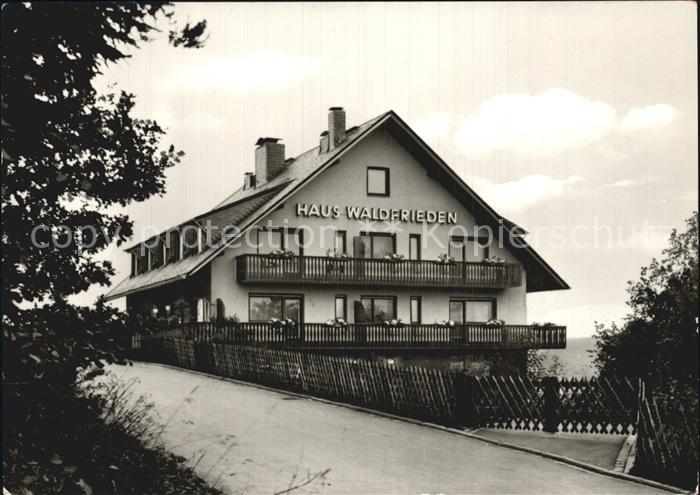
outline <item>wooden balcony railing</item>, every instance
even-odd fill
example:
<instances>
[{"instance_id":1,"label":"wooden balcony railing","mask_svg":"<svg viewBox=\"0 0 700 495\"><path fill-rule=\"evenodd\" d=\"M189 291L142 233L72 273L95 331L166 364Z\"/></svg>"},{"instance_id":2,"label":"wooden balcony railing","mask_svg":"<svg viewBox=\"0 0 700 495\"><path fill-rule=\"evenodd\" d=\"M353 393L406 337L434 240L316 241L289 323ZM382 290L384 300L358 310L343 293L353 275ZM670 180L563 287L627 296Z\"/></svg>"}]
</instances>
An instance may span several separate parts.
<instances>
[{"instance_id":1,"label":"wooden balcony railing","mask_svg":"<svg viewBox=\"0 0 700 495\"><path fill-rule=\"evenodd\" d=\"M324 323L304 323L285 328L276 327L268 323L242 323L233 324L201 323L184 324L173 330L162 332L156 336L178 336L200 341L217 341L225 343L272 345L292 349L483 349L557 349L566 347L566 327L560 326L506 325L498 327L491 327L478 323L459 324L452 327L432 324L392 327L381 324L349 324L345 326L330 326Z\"/></svg>"},{"instance_id":2,"label":"wooden balcony railing","mask_svg":"<svg viewBox=\"0 0 700 495\"><path fill-rule=\"evenodd\" d=\"M287 258L277 258L266 255L247 254L236 257L237 279L239 283L275 283L321 285L343 285L477 288L501 289L521 286L521 267L517 264L504 263L458 262L451 264L444 264L429 260L409 260L393 261L381 259L351 258L342 259L314 256L298 256Z\"/></svg>"}]
</instances>

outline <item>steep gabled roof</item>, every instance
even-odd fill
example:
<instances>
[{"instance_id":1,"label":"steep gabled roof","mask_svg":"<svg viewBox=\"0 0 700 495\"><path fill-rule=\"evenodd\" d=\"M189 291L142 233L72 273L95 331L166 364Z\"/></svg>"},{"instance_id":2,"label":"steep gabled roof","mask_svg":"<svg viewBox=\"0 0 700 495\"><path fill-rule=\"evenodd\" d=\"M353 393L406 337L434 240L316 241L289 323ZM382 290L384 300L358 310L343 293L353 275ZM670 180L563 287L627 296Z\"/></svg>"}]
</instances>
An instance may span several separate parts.
<instances>
[{"instance_id":1,"label":"steep gabled roof","mask_svg":"<svg viewBox=\"0 0 700 495\"><path fill-rule=\"evenodd\" d=\"M195 223L203 226L209 220L215 225L236 225L242 235L253 226L326 169L334 164L349 150L376 129L385 128L426 168L429 176L437 180L461 202L480 224L490 225L497 233L501 225L507 235L504 242L527 269L527 292L563 289L569 288L565 281L523 240L525 230L499 215L462 180L395 112L389 111L354 128L348 130L346 139L334 149L323 153L318 146L292 159L280 174L265 184L254 189L239 189L209 211L181 225ZM220 239L201 253L123 281L107 294L107 300L113 299L188 277L204 266L236 239L232 238L225 240ZM143 243L139 243L126 250L130 251ZM518 239L517 246L513 241L513 237Z\"/></svg>"}]
</instances>

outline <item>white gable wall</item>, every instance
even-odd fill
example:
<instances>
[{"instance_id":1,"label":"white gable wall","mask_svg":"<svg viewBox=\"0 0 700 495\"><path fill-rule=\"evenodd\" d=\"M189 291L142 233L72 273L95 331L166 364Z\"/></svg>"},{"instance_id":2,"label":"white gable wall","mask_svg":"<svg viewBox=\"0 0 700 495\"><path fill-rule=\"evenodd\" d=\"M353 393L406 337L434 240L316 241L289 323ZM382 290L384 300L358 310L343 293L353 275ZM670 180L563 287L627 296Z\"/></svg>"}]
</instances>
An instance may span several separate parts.
<instances>
[{"instance_id":1,"label":"white gable wall","mask_svg":"<svg viewBox=\"0 0 700 495\"><path fill-rule=\"evenodd\" d=\"M363 139L334 166L328 169L285 202L283 207L269 215L260 225L280 227L295 227L306 226L304 255L323 256L328 248L333 248L333 231L327 228L322 244L319 238L322 225L347 231L347 251L352 256L352 239L367 228L357 220L349 220L345 215L345 206L353 206L448 211L457 213L457 224L465 226L470 234L474 229L474 217L437 182L428 177L425 169L388 133L380 129ZM495 291L482 291L428 288L430 289L386 289L353 287L302 287L237 284L234 257L244 253L256 253L255 247L241 245L226 250L212 262L211 294L213 303L218 297L224 301L227 316L237 314L242 321L248 321L248 293L279 293L304 294L305 322L322 322L334 316L334 295L347 294L349 319L353 322L353 301L359 300L360 295L396 295L398 316L405 321L409 321L409 296L422 295L423 324L448 318L448 302L450 297L473 296L497 297L497 316L510 324L526 324L526 280L524 270L521 287ZM447 242L452 225L427 225L427 231L432 231L442 242L443 248L427 236L426 227L417 223L400 223L396 237L397 252L409 258L409 233L422 234L422 260L435 260L441 253L447 253ZM366 196L366 170L367 166L386 167L390 169L390 197ZM340 206L340 218L309 218L296 216L296 203ZM517 264L517 260L507 249L491 246L489 254ZM374 231L383 233L387 225L377 221Z\"/></svg>"}]
</instances>

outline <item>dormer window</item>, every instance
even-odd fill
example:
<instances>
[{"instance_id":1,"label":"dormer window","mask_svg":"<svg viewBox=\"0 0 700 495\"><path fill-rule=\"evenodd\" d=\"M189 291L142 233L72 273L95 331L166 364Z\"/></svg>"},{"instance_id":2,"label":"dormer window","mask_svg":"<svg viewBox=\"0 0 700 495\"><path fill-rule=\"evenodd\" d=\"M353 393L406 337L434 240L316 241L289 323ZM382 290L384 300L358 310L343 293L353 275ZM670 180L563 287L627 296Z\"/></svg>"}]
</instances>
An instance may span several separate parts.
<instances>
[{"instance_id":1,"label":"dormer window","mask_svg":"<svg viewBox=\"0 0 700 495\"><path fill-rule=\"evenodd\" d=\"M388 168L374 167L367 167L367 196L390 196L390 172Z\"/></svg>"},{"instance_id":2,"label":"dormer window","mask_svg":"<svg viewBox=\"0 0 700 495\"><path fill-rule=\"evenodd\" d=\"M149 262L150 260L149 268L150 270L158 268L163 265L164 261L164 257L162 240L158 239L157 241L149 243L152 244L149 248Z\"/></svg>"},{"instance_id":3,"label":"dormer window","mask_svg":"<svg viewBox=\"0 0 700 495\"><path fill-rule=\"evenodd\" d=\"M199 228L194 225L188 225L182 228L182 257L185 258L197 254L199 251L200 236L199 235Z\"/></svg>"},{"instance_id":4,"label":"dormer window","mask_svg":"<svg viewBox=\"0 0 700 495\"><path fill-rule=\"evenodd\" d=\"M132 276L137 276L144 273L148 270L148 259L147 252L141 245L139 248L132 252Z\"/></svg>"},{"instance_id":5,"label":"dormer window","mask_svg":"<svg viewBox=\"0 0 700 495\"><path fill-rule=\"evenodd\" d=\"M174 230L167 234L166 253L166 263L172 263L178 261L180 258L180 231Z\"/></svg>"}]
</instances>

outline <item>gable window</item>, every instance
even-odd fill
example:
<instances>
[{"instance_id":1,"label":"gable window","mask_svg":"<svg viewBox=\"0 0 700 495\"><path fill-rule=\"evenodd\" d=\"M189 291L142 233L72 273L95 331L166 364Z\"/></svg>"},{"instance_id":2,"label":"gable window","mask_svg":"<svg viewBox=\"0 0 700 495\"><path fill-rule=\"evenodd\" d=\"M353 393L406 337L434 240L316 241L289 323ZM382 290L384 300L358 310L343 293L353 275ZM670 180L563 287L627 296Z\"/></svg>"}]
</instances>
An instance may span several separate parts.
<instances>
[{"instance_id":1,"label":"gable window","mask_svg":"<svg viewBox=\"0 0 700 495\"><path fill-rule=\"evenodd\" d=\"M496 301L493 299L451 299L449 303L449 319L458 323L477 322L481 323L486 322L496 317Z\"/></svg>"},{"instance_id":2,"label":"gable window","mask_svg":"<svg viewBox=\"0 0 700 495\"><path fill-rule=\"evenodd\" d=\"M421 238L420 234L409 234L409 260L421 260Z\"/></svg>"},{"instance_id":3,"label":"gable window","mask_svg":"<svg viewBox=\"0 0 700 495\"><path fill-rule=\"evenodd\" d=\"M341 318L347 322L347 299L346 295L335 295L335 318Z\"/></svg>"},{"instance_id":4,"label":"gable window","mask_svg":"<svg viewBox=\"0 0 700 495\"><path fill-rule=\"evenodd\" d=\"M300 323L302 316L302 298L298 295L262 295L249 295L249 320L252 322L267 322L273 318L282 319L288 318Z\"/></svg>"},{"instance_id":5,"label":"gable window","mask_svg":"<svg viewBox=\"0 0 700 495\"><path fill-rule=\"evenodd\" d=\"M372 167L367 167L367 196L390 196L390 172L388 168Z\"/></svg>"},{"instance_id":6,"label":"gable window","mask_svg":"<svg viewBox=\"0 0 700 495\"><path fill-rule=\"evenodd\" d=\"M364 296L361 299L362 314L360 316L360 322L369 323L379 323L396 318L396 297ZM358 318L356 314L356 321Z\"/></svg>"}]
</instances>

